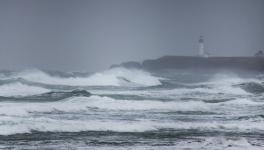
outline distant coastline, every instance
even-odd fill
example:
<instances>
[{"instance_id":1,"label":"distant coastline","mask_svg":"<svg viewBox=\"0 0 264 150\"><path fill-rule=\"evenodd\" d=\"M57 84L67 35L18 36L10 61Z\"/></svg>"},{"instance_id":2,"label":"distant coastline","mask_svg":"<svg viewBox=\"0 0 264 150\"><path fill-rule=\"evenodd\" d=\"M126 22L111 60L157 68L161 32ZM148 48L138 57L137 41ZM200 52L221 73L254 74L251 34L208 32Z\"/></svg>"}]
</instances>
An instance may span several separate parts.
<instances>
[{"instance_id":1,"label":"distant coastline","mask_svg":"<svg viewBox=\"0 0 264 150\"><path fill-rule=\"evenodd\" d=\"M145 60L141 63L132 61L128 62L125 62L118 65L112 65L111 68L116 67L135 68L139 68L154 71L169 69L188 70L188 69L193 70L230 70L234 71L239 70L249 71L260 72L264 72L264 57L253 57L255 56L249 57L209 57L207 58L195 56L164 56L157 59Z\"/></svg>"}]
</instances>

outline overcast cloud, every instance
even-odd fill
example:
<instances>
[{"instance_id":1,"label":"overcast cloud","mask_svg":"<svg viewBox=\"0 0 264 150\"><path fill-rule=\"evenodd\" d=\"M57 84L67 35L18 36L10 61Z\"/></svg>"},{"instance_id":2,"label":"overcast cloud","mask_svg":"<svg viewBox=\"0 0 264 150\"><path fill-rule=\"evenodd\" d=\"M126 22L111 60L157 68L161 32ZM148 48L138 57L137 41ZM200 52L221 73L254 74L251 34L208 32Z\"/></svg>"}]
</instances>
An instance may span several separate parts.
<instances>
[{"instance_id":1,"label":"overcast cloud","mask_svg":"<svg viewBox=\"0 0 264 150\"><path fill-rule=\"evenodd\" d=\"M151 58L156 58L165 55L197 55L197 42L200 35L204 35L206 44L206 48L213 56L251 56L258 50L264 50L264 0L0 0L0 69L17 69L22 68L35 67L47 69L80 71L95 71L108 68L112 64L132 60L140 61Z\"/></svg>"}]
</instances>

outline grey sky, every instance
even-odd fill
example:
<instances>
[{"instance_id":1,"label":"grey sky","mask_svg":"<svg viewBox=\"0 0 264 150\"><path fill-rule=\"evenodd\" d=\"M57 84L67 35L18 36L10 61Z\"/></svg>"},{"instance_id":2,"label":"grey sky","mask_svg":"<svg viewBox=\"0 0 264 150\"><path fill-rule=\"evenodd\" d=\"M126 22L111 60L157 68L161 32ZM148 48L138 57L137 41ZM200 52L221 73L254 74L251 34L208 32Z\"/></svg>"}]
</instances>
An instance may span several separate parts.
<instances>
[{"instance_id":1,"label":"grey sky","mask_svg":"<svg viewBox=\"0 0 264 150\"><path fill-rule=\"evenodd\" d=\"M212 55L219 56L231 56L252 55L258 50L264 49L264 0L0 0L0 68L3 69L27 67L38 67L47 69L70 70L74 71L79 70L94 71L104 69L115 63L119 63L123 61L134 60L138 61L150 58L156 58L165 55L197 55L197 42L200 35L205 35L206 48Z\"/></svg>"}]
</instances>

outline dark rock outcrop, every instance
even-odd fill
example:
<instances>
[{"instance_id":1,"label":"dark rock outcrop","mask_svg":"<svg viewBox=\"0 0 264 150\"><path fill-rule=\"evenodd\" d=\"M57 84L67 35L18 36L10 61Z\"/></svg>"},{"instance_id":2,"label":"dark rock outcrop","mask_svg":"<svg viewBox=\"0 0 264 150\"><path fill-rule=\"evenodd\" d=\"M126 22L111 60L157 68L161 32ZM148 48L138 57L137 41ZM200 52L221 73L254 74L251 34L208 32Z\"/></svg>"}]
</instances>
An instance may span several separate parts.
<instances>
[{"instance_id":1,"label":"dark rock outcrop","mask_svg":"<svg viewBox=\"0 0 264 150\"><path fill-rule=\"evenodd\" d=\"M166 56L158 59L152 60L147 60L143 62L142 67L149 70L171 69L192 69L197 70L201 69L214 70L240 70L257 71L259 72L264 71L264 58L254 57L216 57L204 58L200 57L182 56Z\"/></svg>"},{"instance_id":2,"label":"dark rock outcrop","mask_svg":"<svg viewBox=\"0 0 264 150\"><path fill-rule=\"evenodd\" d=\"M117 65L111 66L114 67L137 68L154 71L170 69L181 70L194 70L198 71L201 70L201 71L205 70L210 71L210 70L215 71L223 70L240 71L242 71L264 72L264 57L212 57L206 58L202 57L186 56L165 56L160 58L151 60L146 60L141 64L137 62L128 62Z\"/></svg>"}]
</instances>

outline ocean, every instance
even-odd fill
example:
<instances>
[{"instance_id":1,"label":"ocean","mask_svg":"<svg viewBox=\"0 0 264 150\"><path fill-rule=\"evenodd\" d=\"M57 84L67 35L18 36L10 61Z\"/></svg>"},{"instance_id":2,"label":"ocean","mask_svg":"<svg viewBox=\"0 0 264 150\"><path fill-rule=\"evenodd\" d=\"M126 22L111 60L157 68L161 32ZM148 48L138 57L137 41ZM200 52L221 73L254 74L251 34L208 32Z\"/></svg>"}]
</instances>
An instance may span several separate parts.
<instances>
[{"instance_id":1,"label":"ocean","mask_svg":"<svg viewBox=\"0 0 264 150\"><path fill-rule=\"evenodd\" d=\"M114 68L102 72L85 74L51 72L47 72L35 69L16 72L5 71L0 73L0 149L54 149L58 150L71 149L116 150L193 150L259 150L264 149L264 76L260 74L255 74L245 77L232 72L207 73L201 74L186 71L179 71L149 72L136 69Z\"/></svg>"}]
</instances>

